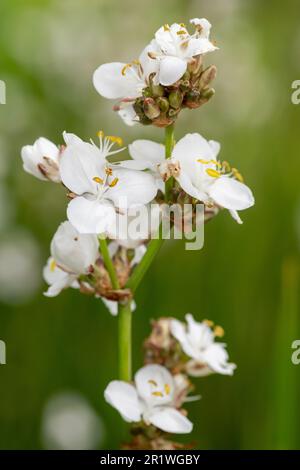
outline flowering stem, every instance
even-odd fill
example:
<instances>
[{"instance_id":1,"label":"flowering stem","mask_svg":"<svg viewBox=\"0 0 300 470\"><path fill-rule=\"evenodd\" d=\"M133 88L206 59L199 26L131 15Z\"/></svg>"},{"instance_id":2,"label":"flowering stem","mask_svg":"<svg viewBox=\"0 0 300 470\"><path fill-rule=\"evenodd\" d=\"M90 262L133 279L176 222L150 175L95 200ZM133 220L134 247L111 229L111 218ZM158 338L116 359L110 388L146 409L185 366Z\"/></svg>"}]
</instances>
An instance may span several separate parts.
<instances>
[{"instance_id":1,"label":"flowering stem","mask_svg":"<svg viewBox=\"0 0 300 470\"><path fill-rule=\"evenodd\" d=\"M142 259L135 269L126 286L128 288L134 293L154 259L159 250L163 243L162 232L162 225L160 225L158 235L158 237L151 240L149 244L146 252Z\"/></svg>"},{"instance_id":2,"label":"flowering stem","mask_svg":"<svg viewBox=\"0 0 300 470\"><path fill-rule=\"evenodd\" d=\"M112 286L115 290L120 288L119 283L117 276L108 248L107 242L105 238L101 237L99 237L100 248L101 252L104 262L106 268L109 274Z\"/></svg>"},{"instance_id":3,"label":"flowering stem","mask_svg":"<svg viewBox=\"0 0 300 470\"><path fill-rule=\"evenodd\" d=\"M125 381L131 381L132 377L132 322L131 301L124 303L119 303L118 306L119 333L119 379Z\"/></svg>"},{"instance_id":4,"label":"flowering stem","mask_svg":"<svg viewBox=\"0 0 300 470\"><path fill-rule=\"evenodd\" d=\"M171 157L172 152L174 144L174 124L171 124L171 125L165 128L165 158L167 159ZM166 181L165 186L165 200L168 202L170 199L171 192L173 187L174 180L172 176L171 178L170 178Z\"/></svg>"}]
</instances>

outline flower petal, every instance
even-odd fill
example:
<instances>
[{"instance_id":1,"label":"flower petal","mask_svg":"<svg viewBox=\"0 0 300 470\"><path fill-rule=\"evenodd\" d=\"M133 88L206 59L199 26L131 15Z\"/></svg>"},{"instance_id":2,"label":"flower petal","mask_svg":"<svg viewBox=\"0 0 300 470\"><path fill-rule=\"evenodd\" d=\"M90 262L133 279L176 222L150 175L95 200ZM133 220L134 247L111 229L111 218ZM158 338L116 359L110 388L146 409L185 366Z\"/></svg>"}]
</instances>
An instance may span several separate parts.
<instances>
[{"instance_id":1,"label":"flower petal","mask_svg":"<svg viewBox=\"0 0 300 470\"><path fill-rule=\"evenodd\" d=\"M140 171L120 168L115 170L114 171L114 176L118 178L118 182L115 186L111 188L105 193L105 197L113 202L118 208L127 208L133 205L142 204L146 204L153 200L157 192L157 188L155 180L151 174Z\"/></svg>"},{"instance_id":2,"label":"flower petal","mask_svg":"<svg viewBox=\"0 0 300 470\"><path fill-rule=\"evenodd\" d=\"M135 69L135 66L125 68L126 64L124 63L116 62L114 63L107 63L102 65L94 72L93 81L94 86L100 95L109 99L121 99L126 97L135 98L141 95L141 90L145 85L143 81L138 76Z\"/></svg>"},{"instance_id":3,"label":"flower petal","mask_svg":"<svg viewBox=\"0 0 300 470\"><path fill-rule=\"evenodd\" d=\"M248 208L254 205L254 198L251 190L244 184L232 178L225 176L218 178L210 188L209 193L210 197L219 205L224 208L231 210L243 210Z\"/></svg>"},{"instance_id":4,"label":"flower petal","mask_svg":"<svg viewBox=\"0 0 300 470\"><path fill-rule=\"evenodd\" d=\"M225 348L227 346L222 343L214 343L205 351L204 355L205 361L207 364L214 372L226 375L233 375L236 365L232 363L228 363L229 356Z\"/></svg>"},{"instance_id":5,"label":"flower petal","mask_svg":"<svg viewBox=\"0 0 300 470\"><path fill-rule=\"evenodd\" d=\"M106 401L116 409L117 409L125 421L130 422L137 422L141 420L141 411L139 402L136 390L134 386L128 383L121 381L116 380L109 383L104 392L104 396Z\"/></svg>"},{"instance_id":6,"label":"flower petal","mask_svg":"<svg viewBox=\"0 0 300 470\"><path fill-rule=\"evenodd\" d=\"M177 57L170 56L166 56L160 59L159 81L162 85L167 86L173 85L175 83L182 77L185 72L187 68L187 62L184 60Z\"/></svg>"},{"instance_id":7,"label":"flower petal","mask_svg":"<svg viewBox=\"0 0 300 470\"><path fill-rule=\"evenodd\" d=\"M141 140L136 140L128 146L129 153L131 157L135 160L148 162L149 164L148 168L156 171L156 165L164 161L165 155L165 150L164 145L154 142L150 140L140 139Z\"/></svg>"},{"instance_id":8,"label":"flower petal","mask_svg":"<svg viewBox=\"0 0 300 470\"><path fill-rule=\"evenodd\" d=\"M164 431L167 432L179 434L183 434L190 433L193 428L192 422L176 409L169 407L161 408L151 413L148 418L151 424Z\"/></svg>"},{"instance_id":9,"label":"flower petal","mask_svg":"<svg viewBox=\"0 0 300 470\"><path fill-rule=\"evenodd\" d=\"M167 404L172 402L174 394L174 383L173 378L168 369L160 365L154 364L143 366L135 375L135 381L139 397L140 396L150 407ZM166 384L168 389L168 393L165 393Z\"/></svg>"},{"instance_id":10,"label":"flower petal","mask_svg":"<svg viewBox=\"0 0 300 470\"><path fill-rule=\"evenodd\" d=\"M54 258L50 257L47 262L47 264L43 270L43 276L45 280L49 286L48 290L44 294L45 296L50 297L55 297L64 289L71 286L75 282L75 277L67 273L55 265Z\"/></svg>"},{"instance_id":11,"label":"flower petal","mask_svg":"<svg viewBox=\"0 0 300 470\"><path fill-rule=\"evenodd\" d=\"M132 105L128 105L126 106L120 106L120 108L118 112L119 115L126 125L130 126L134 126L139 120L139 119Z\"/></svg>"},{"instance_id":12,"label":"flower petal","mask_svg":"<svg viewBox=\"0 0 300 470\"><path fill-rule=\"evenodd\" d=\"M190 343L185 325L181 322L175 319L172 319L171 324L171 332L172 334L177 340L180 344L184 353L190 357L195 358L197 357L197 352L198 354L197 348L196 348Z\"/></svg>"},{"instance_id":13,"label":"flower petal","mask_svg":"<svg viewBox=\"0 0 300 470\"><path fill-rule=\"evenodd\" d=\"M86 234L104 234L108 231L111 230L116 220L114 206L107 201L90 200L84 197L77 197L70 201L67 210L67 216L72 225L77 229L79 233Z\"/></svg>"}]
</instances>

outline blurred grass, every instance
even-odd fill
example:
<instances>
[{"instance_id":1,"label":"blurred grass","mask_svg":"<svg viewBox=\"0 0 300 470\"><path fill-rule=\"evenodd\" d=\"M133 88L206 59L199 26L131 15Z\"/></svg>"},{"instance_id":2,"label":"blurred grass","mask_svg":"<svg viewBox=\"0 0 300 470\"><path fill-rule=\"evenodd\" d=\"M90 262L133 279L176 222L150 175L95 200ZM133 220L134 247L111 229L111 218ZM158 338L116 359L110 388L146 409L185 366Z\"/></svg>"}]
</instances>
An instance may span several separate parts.
<instances>
[{"instance_id":1,"label":"blurred grass","mask_svg":"<svg viewBox=\"0 0 300 470\"><path fill-rule=\"evenodd\" d=\"M127 143L137 138L163 139L162 130L138 126L127 129L111 110L112 103L103 99L92 89L91 74L102 62L134 59L161 24L205 15L213 24L212 37L217 39L221 51L206 58L218 66L219 73L215 86L217 92L213 101L199 111L183 113L176 130L177 139L187 132L199 132L222 143L221 157L240 169L256 196L256 206L242 215L245 224L238 227L225 211L206 226L204 250L197 252L186 252L181 242L166 243L137 294L138 309L134 315L134 367L141 366L141 343L149 331L149 319L164 315L173 315L181 319L188 310L199 318L210 318L224 326L231 359L239 365L234 377L213 376L196 381L203 400L188 407L196 428L190 440L196 439L200 448L299 448L300 440L295 429L300 412L295 395L300 386L299 367L291 365L291 341L300 337L298 314L298 267L299 244L296 228L299 224L299 128L300 106L293 106L290 100L292 80L299 79L300 30L296 13L299 4L296 0L272 1L272 8L267 2L234 0L222 1L153 0L149 2L105 0L60 0L34 1L2 0L0 6L0 78L7 82L7 104L0 107L0 162L4 158L9 170L0 183L7 190L14 212L9 222L1 229L0 239L25 227L38 244L41 257L35 269L40 270L48 255L50 240L57 226L65 217L64 192L59 186L41 183L22 172L19 155L21 146L32 142L41 134L61 144L61 132L68 129L84 138L93 137L100 127L110 134L122 135ZM104 448L116 448L124 433L120 418L114 410L104 403L103 391L107 383L117 375L116 319L110 316L99 301L69 291L52 300L42 297L42 286L32 299L20 302L16 295L15 304L0 303L0 337L7 343L7 365L0 367L0 448L40 448L40 423L42 409L52 393L65 389L73 389L82 393L102 416L107 430ZM8 210L9 204L1 200L1 211ZM286 262L291 267L292 277L286 273ZM27 275L17 282L29 282Z\"/></svg>"}]
</instances>

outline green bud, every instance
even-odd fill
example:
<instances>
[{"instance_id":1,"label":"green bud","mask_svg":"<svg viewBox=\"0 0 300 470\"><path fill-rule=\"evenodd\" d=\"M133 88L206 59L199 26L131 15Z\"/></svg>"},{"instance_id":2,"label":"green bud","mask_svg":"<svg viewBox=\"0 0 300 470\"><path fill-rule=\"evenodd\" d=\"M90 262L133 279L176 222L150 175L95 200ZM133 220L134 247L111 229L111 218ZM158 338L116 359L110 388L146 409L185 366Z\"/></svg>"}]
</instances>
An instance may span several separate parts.
<instances>
[{"instance_id":1,"label":"green bud","mask_svg":"<svg viewBox=\"0 0 300 470\"><path fill-rule=\"evenodd\" d=\"M152 93L150 87L147 87L143 89L142 93L144 97L151 97L152 95Z\"/></svg>"},{"instance_id":2,"label":"green bud","mask_svg":"<svg viewBox=\"0 0 300 470\"><path fill-rule=\"evenodd\" d=\"M164 95L164 88L162 85L158 84L154 84L154 80L155 74L153 73L149 75L150 88L152 96L155 96L160 97Z\"/></svg>"},{"instance_id":3,"label":"green bud","mask_svg":"<svg viewBox=\"0 0 300 470\"><path fill-rule=\"evenodd\" d=\"M212 65L205 69L200 76L200 78L198 84L199 89L205 88L215 79L217 72L217 70L216 66Z\"/></svg>"},{"instance_id":4,"label":"green bud","mask_svg":"<svg viewBox=\"0 0 300 470\"><path fill-rule=\"evenodd\" d=\"M143 98L137 98L133 105L134 109L137 114L137 115L144 114L143 106L144 100Z\"/></svg>"},{"instance_id":5,"label":"green bud","mask_svg":"<svg viewBox=\"0 0 300 470\"><path fill-rule=\"evenodd\" d=\"M168 99L163 97L158 97L160 98L157 98L156 102L160 109L163 113L167 112L169 108L169 103Z\"/></svg>"},{"instance_id":6,"label":"green bud","mask_svg":"<svg viewBox=\"0 0 300 470\"><path fill-rule=\"evenodd\" d=\"M181 108L180 107L182 103L183 97L182 93L178 90L177 90L170 93L168 99L169 97L169 102L171 107L175 109Z\"/></svg>"},{"instance_id":7,"label":"green bud","mask_svg":"<svg viewBox=\"0 0 300 470\"><path fill-rule=\"evenodd\" d=\"M187 70L182 77L182 80L190 80L190 76L191 76L190 72Z\"/></svg>"},{"instance_id":8,"label":"green bud","mask_svg":"<svg viewBox=\"0 0 300 470\"><path fill-rule=\"evenodd\" d=\"M185 95L185 99L184 104L191 109L196 108L199 106L200 96L200 92L197 90L194 89L190 91Z\"/></svg>"},{"instance_id":9,"label":"green bud","mask_svg":"<svg viewBox=\"0 0 300 470\"><path fill-rule=\"evenodd\" d=\"M176 109L170 108L168 112L168 116L171 118L173 118L177 116L180 110L181 109Z\"/></svg>"},{"instance_id":10,"label":"green bud","mask_svg":"<svg viewBox=\"0 0 300 470\"><path fill-rule=\"evenodd\" d=\"M215 92L216 91L212 88L208 88L201 91L201 99L204 98L207 100L208 100L214 96Z\"/></svg>"},{"instance_id":11,"label":"green bud","mask_svg":"<svg viewBox=\"0 0 300 470\"><path fill-rule=\"evenodd\" d=\"M189 80L186 80L182 81L180 85L180 89L185 92L186 90L187 92L190 88L190 82Z\"/></svg>"},{"instance_id":12,"label":"green bud","mask_svg":"<svg viewBox=\"0 0 300 470\"><path fill-rule=\"evenodd\" d=\"M160 115L160 109L158 105L156 103L153 98L146 98L144 101L143 109L144 109L145 116L151 120L155 119L156 118Z\"/></svg>"}]
</instances>

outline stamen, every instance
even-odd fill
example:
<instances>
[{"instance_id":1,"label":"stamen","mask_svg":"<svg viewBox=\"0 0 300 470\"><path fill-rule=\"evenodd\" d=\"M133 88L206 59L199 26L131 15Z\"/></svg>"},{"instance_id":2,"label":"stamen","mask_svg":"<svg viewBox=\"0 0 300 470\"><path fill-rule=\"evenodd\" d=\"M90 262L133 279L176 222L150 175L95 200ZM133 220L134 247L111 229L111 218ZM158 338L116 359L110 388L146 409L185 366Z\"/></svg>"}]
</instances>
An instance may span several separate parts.
<instances>
[{"instance_id":1,"label":"stamen","mask_svg":"<svg viewBox=\"0 0 300 470\"><path fill-rule=\"evenodd\" d=\"M210 176L214 178L219 178L221 176L219 172L217 170L211 169L206 169L206 173Z\"/></svg>"},{"instance_id":2,"label":"stamen","mask_svg":"<svg viewBox=\"0 0 300 470\"><path fill-rule=\"evenodd\" d=\"M163 397L163 393L159 391L155 391L151 393L153 394L151 395L159 397Z\"/></svg>"},{"instance_id":3,"label":"stamen","mask_svg":"<svg viewBox=\"0 0 300 470\"><path fill-rule=\"evenodd\" d=\"M244 179L240 172L235 168L232 168L232 171L233 175L236 179L242 183L244 182Z\"/></svg>"},{"instance_id":4,"label":"stamen","mask_svg":"<svg viewBox=\"0 0 300 470\"><path fill-rule=\"evenodd\" d=\"M156 387L158 386L157 382L154 380L153 379L149 379L148 382L150 384Z\"/></svg>"},{"instance_id":5,"label":"stamen","mask_svg":"<svg viewBox=\"0 0 300 470\"><path fill-rule=\"evenodd\" d=\"M197 162L199 162L203 164L214 164L220 168L222 166L221 163L215 160L211 159L212 160L198 159Z\"/></svg>"},{"instance_id":6,"label":"stamen","mask_svg":"<svg viewBox=\"0 0 300 470\"><path fill-rule=\"evenodd\" d=\"M99 138L103 138L104 136L104 132L101 130L100 129L97 133L97 135Z\"/></svg>"},{"instance_id":7,"label":"stamen","mask_svg":"<svg viewBox=\"0 0 300 470\"><path fill-rule=\"evenodd\" d=\"M133 64L129 63L127 64L122 68L121 72L124 77L128 68L132 67L132 65Z\"/></svg>"},{"instance_id":8,"label":"stamen","mask_svg":"<svg viewBox=\"0 0 300 470\"><path fill-rule=\"evenodd\" d=\"M165 32L168 31L170 31L170 28L168 24L165 24L163 27Z\"/></svg>"},{"instance_id":9,"label":"stamen","mask_svg":"<svg viewBox=\"0 0 300 470\"><path fill-rule=\"evenodd\" d=\"M164 387L164 388L166 395L169 395L171 390L170 385L169 384L165 384Z\"/></svg>"},{"instance_id":10,"label":"stamen","mask_svg":"<svg viewBox=\"0 0 300 470\"><path fill-rule=\"evenodd\" d=\"M211 328L212 326L213 328L214 323L213 321L205 319L204 321L203 319L203 323L207 325L207 326Z\"/></svg>"},{"instance_id":11,"label":"stamen","mask_svg":"<svg viewBox=\"0 0 300 470\"><path fill-rule=\"evenodd\" d=\"M227 161L223 161L222 164L222 169L223 167L224 171L229 172L231 171L231 167L229 163Z\"/></svg>"},{"instance_id":12,"label":"stamen","mask_svg":"<svg viewBox=\"0 0 300 470\"><path fill-rule=\"evenodd\" d=\"M94 178L93 176L93 181L94 181L99 184L102 185L103 185L104 182L103 179L97 176L95 176Z\"/></svg>"},{"instance_id":13,"label":"stamen","mask_svg":"<svg viewBox=\"0 0 300 470\"><path fill-rule=\"evenodd\" d=\"M106 166L105 171L106 175L111 176L112 174L113 173L111 168L107 167Z\"/></svg>"},{"instance_id":14,"label":"stamen","mask_svg":"<svg viewBox=\"0 0 300 470\"><path fill-rule=\"evenodd\" d=\"M123 145L123 141L121 137L117 136L107 136L106 138L113 143L115 143L121 147Z\"/></svg>"},{"instance_id":15,"label":"stamen","mask_svg":"<svg viewBox=\"0 0 300 470\"><path fill-rule=\"evenodd\" d=\"M224 336L225 333L223 328L221 326L217 325L214 329L214 336L216 337L220 337L220 338Z\"/></svg>"},{"instance_id":16,"label":"stamen","mask_svg":"<svg viewBox=\"0 0 300 470\"><path fill-rule=\"evenodd\" d=\"M109 182L109 187L111 187L111 188L115 186L116 186L117 182L118 184L119 178L115 177L117 178L113 178L115 179L110 183Z\"/></svg>"},{"instance_id":17,"label":"stamen","mask_svg":"<svg viewBox=\"0 0 300 470\"><path fill-rule=\"evenodd\" d=\"M57 265L55 260L53 258L50 263L50 271L53 272L54 272L55 269Z\"/></svg>"},{"instance_id":18,"label":"stamen","mask_svg":"<svg viewBox=\"0 0 300 470\"><path fill-rule=\"evenodd\" d=\"M185 30L179 30L178 32L177 30L177 35L183 35L187 34L187 31Z\"/></svg>"},{"instance_id":19,"label":"stamen","mask_svg":"<svg viewBox=\"0 0 300 470\"><path fill-rule=\"evenodd\" d=\"M182 28L186 28L186 27L185 23L181 23L179 24Z\"/></svg>"}]
</instances>

